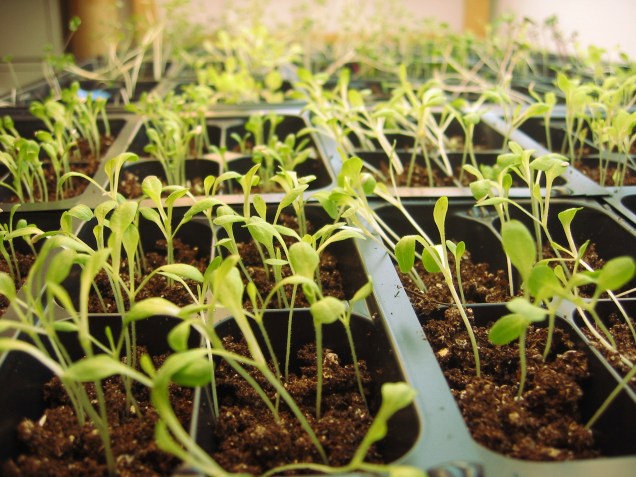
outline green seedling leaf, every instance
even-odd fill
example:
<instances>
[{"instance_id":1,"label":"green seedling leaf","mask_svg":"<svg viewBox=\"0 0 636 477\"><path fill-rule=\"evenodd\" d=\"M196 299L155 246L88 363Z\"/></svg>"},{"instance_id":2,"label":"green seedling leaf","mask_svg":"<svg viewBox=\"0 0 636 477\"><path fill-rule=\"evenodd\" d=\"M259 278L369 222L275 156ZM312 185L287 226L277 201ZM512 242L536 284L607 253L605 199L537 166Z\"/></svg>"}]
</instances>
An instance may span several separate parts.
<instances>
[{"instance_id":1,"label":"green seedling leaf","mask_svg":"<svg viewBox=\"0 0 636 477\"><path fill-rule=\"evenodd\" d=\"M200 357L199 359L190 361L172 375L172 379L177 385L191 387L203 386L209 383L212 378L212 372L213 362L204 357Z\"/></svg>"},{"instance_id":2,"label":"green seedling leaf","mask_svg":"<svg viewBox=\"0 0 636 477\"><path fill-rule=\"evenodd\" d=\"M359 178L363 168L363 162L360 158L356 156L352 156L343 162L341 170L338 176L338 187L346 187L346 182L355 183Z\"/></svg>"},{"instance_id":3,"label":"green seedling leaf","mask_svg":"<svg viewBox=\"0 0 636 477\"><path fill-rule=\"evenodd\" d=\"M572 277L572 284L577 287L583 286L591 284L596 284L601 271L596 271L589 272L587 271L578 273Z\"/></svg>"},{"instance_id":4,"label":"green seedling leaf","mask_svg":"<svg viewBox=\"0 0 636 477\"><path fill-rule=\"evenodd\" d=\"M573 87L573 85L565 74L561 72L557 72L557 78L556 83L560 90L561 89L567 95L569 92Z\"/></svg>"},{"instance_id":5,"label":"green seedling leaf","mask_svg":"<svg viewBox=\"0 0 636 477\"><path fill-rule=\"evenodd\" d=\"M156 209L148 207L139 207L139 213L147 220L155 224L163 231L163 223L161 218L159 214Z\"/></svg>"},{"instance_id":6,"label":"green seedling leaf","mask_svg":"<svg viewBox=\"0 0 636 477\"><path fill-rule=\"evenodd\" d=\"M538 322L543 321L546 315L546 310L531 303L526 299L519 297L515 297L506 304L506 306L511 312L525 316L529 321Z\"/></svg>"},{"instance_id":7,"label":"green seedling leaf","mask_svg":"<svg viewBox=\"0 0 636 477\"><path fill-rule=\"evenodd\" d=\"M361 93L357 90L351 89L347 91L347 96L350 104L352 108L362 108L365 106L363 97Z\"/></svg>"},{"instance_id":8,"label":"green seedling leaf","mask_svg":"<svg viewBox=\"0 0 636 477\"><path fill-rule=\"evenodd\" d=\"M173 264L167 264L160 267L160 268L156 270L162 273L167 273L176 276L195 281L199 283L203 283L203 274L195 267L188 264L176 263Z\"/></svg>"},{"instance_id":9,"label":"green seedling leaf","mask_svg":"<svg viewBox=\"0 0 636 477\"><path fill-rule=\"evenodd\" d=\"M558 154L547 154L539 157L533 160L530 165L530 168L534 170L547 171L554 170L556 175L560 175L566 170L569 165L566 158Z\"/></svg>"},{"instance_id":10,"label":"green seedling leaf","mask_svg":"<svg viewBox=\"0 0 636 477\"><path fill-rule=\"evenodd\" d=\"M104 223L108 214L117 207L118 203L113 200L108 200L101 203L96 206L94 212L94 217L97 219L98 223Z\"/></svg>"},{"instance_id":11,"label":"green seedling leaf","mask_svg":"<svg viewBox=\"0 0 636 477\"><path fill-rule=\"evenodd\" d=\"M56 248L68 248L74 250L78 252L88 253L92 253L93 251L89 246L75 238L70 237L62 235L55 235L50 237L45 243L44 247L48 250L52 250Z\"/></svg>"},{"instance_id":12,"label":"green seedling leaf","mask_svg":"<svg viewBox=\"0 0 636 477\"><path fill-rule=\"evenodd\" d=\"M403 382L397 382L395 383L384 383L381 388L382 402L380 408L363 441L362 447L366 447L365 452L371 444L384 438L388 431L388 421L395 413L411 404L415 398L416 392L412 387ZM355 457L360 458L358 451Z\"/></svg>"},{"instance_id":13,"label":"green seedling leaf","mask_svg":"<svg viewBox=\"0 0 636 477\"><path fill-rule=\"evenodd\" d=\"M217 182L217 178L212 175L209 175L205 177L204 182L204 189L205 195L210 195L212 191L213 185ZM219 183L220 181L220 176L219 178Z\"/></svg>"},{"instance_id":14,"label":"green seedling leaf","mask_svg":"<svg viewBox=\"0 0 636 477\"><path fill-rule=\"evenodd\" d=\"M257 194L252 196L252 203L255 209L258 216L264 220L266 220L267 209L267 205L265 201L261 195Z\"/></svg>"},{"instance_id":15,"label":"green seedling leaf","mask_svg":"<svg viewBox=\"0 0 636 477\"><path fill-rule=\"evenodd\" d=\"M548 104L544 103L532 103L527 109L526 107L525 113L527 117L534 117L541 116L547 113L552 108Z\"/></svg>"},{"instance_id":16,"label":"green seedling leaf","mask_svg":"<svg viewBox=\"0 0 636 477\"><path fill-rule=\"evenodd\" d=\"M25 227L15 229L15 230L5 236L3 240L10 241L16 238L23 237L27 237L31 236L35 238L36 237L43 234L44 232L38 228L34 226L23 226Z\"/></svg>"},{"instance_id":17,"label":"green seedling leaf","mask_svg":"<svg viewBox=\"0 0 636 477\"><path fill-rule=\"evenodd\" d=\"M273 238L276 234L276 230L274 226L265 221L259 217L251 217L246 225L247 229L248 228L253 239L262 244L266 246L270 246L273 242Z\"/></svg>"},{"instance_id":18,"label":"green seedling leaf","mask_svg":"<svg viewBox=\"0 0 636 477\"><path fill-rule=\"evenodd\" d=\"M159 178L155 176L147 176L142 183L142 190L145 195L149 198L156 204L161 204L161 194L163 186Z\"/></svg>"},{"instance_id":19,"label":"green seedling leaf","mask_svg":"<svg viewBox=\"0 0 636 477\"><path fill-rule=\"evenodd\" d=\"M173 207L175 202L186 195L188 193L188 189L184 187L172 186L169 187L179 187L175 190L169 194L165 201L166 207Z\"/></svg>"},{"instance_id":20,"label":"green seedling leaf","mask_svg":"<svg viewBox=\"0 0 636 477\"><path fill-rule=\"evenodd\" d=\"M525 226L520 221L514 220L503 223L501 233L504 251L510 259L512 264L516 267L525 282L529 276L536 261L536 249L534 240Z\"/></svg>"},{"instance_id":21,"label":"green seedling leaf","mask_svg":"<svg viewBox=\"0 0 636 477\"><path fill-rule=\"evenodd\" d=\"M527 288L530 294L540 301L546 300L559 295L564 290L554 269L544 263L538 263L532 270L526 283ZM563 273L562 268L559 272Z\"/></svg>"},{"instance_id":22,"label":"green seedling leaf","mask_svg":"<svg viewBox=\"0 0 636 477\"><path fill-rule=\"evenodd\" d=\"M353 239L365 240L365 236L360 232L360 229L348 227L345 226L332 235L325 241L319 247L318 251L321 252L329 245L333 243L346 240Z\"/></svg>"},{"instance_id":23,"label":"green seedling leaf","mask_svg":"<svg viewBox=\"0 0 636 477\"><path fill-rule=\"evenodd\" d=\"M249 281L246 286L246 294L247 294L254 309L257 309L258 303L257 297L258 295L258 290L254 282L250 281ZM258 322L258 317L257 320Z\"/></svg>"},{"instance_id":24,"label":"green seedling leaf","mask_svg":"<svg viewBox=\"0 0 636 477\"><path fill-rule=\"evenodd\" d=\"M282 75L276 70L272 70L267 73L264 81L266 86L268 90L273 91L279 90L282 87L283 81Z\"/></svg>"},{"instance_id":25,"label":"green seedling leaf","mask_svg":"<svg viewBox=\"0 0 636 477\"><path fill-rule=\"evenodd\" d=\"M225 215L219 216L213 220L213 224L221 227L225 227L227 225L240 222L245 222L245 218L239 215L235 214L229 214Z\"/></svg>"},{"instance_id":26,"label":"green seedling leaf","mask_svg":"<svg viewBox=\"0 0 636 477\"><path fill-rule=\"evenodd\" d=\"M483 176L481 172L477 168L470 164L464 164L462 167L465 171L469 173L478 179L481 180L483 179Z\"/></svg>"},{"instance_id":27,"label":"green seedling leaf","mask_svg":"<svg viewBox=\"0 0 636 477\"><path fill-rule=\"evenodd\" d=\"M577 212L583 209L581 206L577 208L571 208L561 211L558 215L559 220L565 230L568 230Z\"/></svg>"},{"instance_id":28,"label":"green seedling leaf","mask_svg":"<svg viewBox=\"0 0 636 477\"><path fill-rule=\"evenodd\" d=\"M191 327L190 323L186 321L182 321L170 330L167 337L167 341L170 347L173 351L178 352L185 351L188 347L188 342L190 335L190 331Z\"/></svg>"},{"instance_id":29,"label":"green seedling leaf","mask_svg":"<svg viewBox=\"0 0 636 477\"><path fill-rule=\"evenodd\" d=\"M439 231L443 231L445 228L445 221L448 209L448 197L442 195L437 201L434 206L433 217L436 225Z\"/></svg>"},{"instance_id":30,"label":"green seedling leaf","mask_svg":"<svg viewBox=\"0 0 636 477\"><path fill-rule=\"evenodd\" d=\"M476 200L482 200L490 194L491 182L485 179L474 181L470 183L470 187L471 193Z\"/></svg>"},{"instance_id":31,"label":"green seedling leaf","mask_svg":"<svg viewBox=\"0 0 636 477\"><path fill-rule=\"evenodd\" d=\"M355 292L354 296L350 300L352 303L359 302L366 299L373 291L373 283L370 275L367 282Z\"/></svg>"},{"instance_id":32,"label":"green seedling leaf","mask_svg":"<svg viewBox=\"0 0 636 477\"><path fill-rule=\"evenodd\" d=\"M215 242L215 246L217 249L223 247L225 247L228 251L233 252L233 247L235 244L234 240L230 238L222 238L224 239L220 239Z\"/></svg>"},{"instance_id":33,"label":"green seedling leaf","mask_svg":"<svg viewBox=\"0 0 636 477\"><path fill-rule=\"evenodd\" d=\"M188 209L184 215L184 221L190 221L193 217L211 209L215 206L222 204L222 202L217 199L208 197L198 201L194 204Z\"/></svg>"},{"instance_id":34,"label":"green seedling leaf","mask_svg":"<svg viewBox=\"0 0 636 477\"><path fill-rule=\"evenodd\" d=\"M162 315L167 316L178 316L181 308L173 303L161 297L152 297L134 303L130 310L129 310L124 317L124 323L129 323L145 319L154 316Z\"/></svg>"},{"instance_id":35,"label":"green seedling leaf","mask_svg":"<svg viewBox=\"0 0 636 477\"><path fill-rule=\"evenodd\" d=\"M388 472L389 477L426 477L429 475L422 470L418 468L413 466L395 465L391 465Z\"/></svg>"},{"instance_id":36,"label":"green seedling leaf","mask_svg":"<svg viewBox=\"0 0 636 477\"><path fill-rule=\"evenodd\" d=\"M75 323L69 320L62 320L53 322L52 327L54 331L59 332L76 332L80 329Z\"/></svg>"},{"instance_id":37,"label":"green seedling leaf","mask_svg":"<svg viewBox=\"0 0 636 477\"><path fill-rule=\"evenodd\" d=\"M104 169L106 173L107 177L111 178L116 174L115 181L119 175L119 171L123 165L128 162L130 163L135 162L139 160L139 156L133 153L125 152L114 157L106 161L104 165Z\"/></svg>"},{"instance_id":38,"label":"green seedling leaf","mask_svg":"<svg viewBox=\"0 0 636 477\"><path fill-rule=\"evenodd\" d=\"M366 172L361 174L360 178L361 178L362 189L365 195L370 195L375 192L377 186L377 182L375 178L372 174Z\"/></svg>"},{"instance_id":39,"label":"green seedling leaf","mask_svg":"<svg viewBox=\"0 0 636 477\"><path fill-rule=\"evenodd\" d=\"M310 309L314 322L318 324L328 324L336 321L346 312L346 306L344 302L334 297L328 296L317 301L311 305Z\"/></svg>"},{"instance_id":40,"label":"green seedling leaf","mask_svg":"<svg viewBox=\"0 0 636 477\"><path fill-rule=\"evenodd\" d=\"M616 290L620 288L630 281L634 275L636 266L633 258L625 256L614 258L605 263L605 264L599 272L596 281L597 290L595 294L599 294L604 291L611 290Z\"/></svg>"},{"instance_id":41,"label":"green seedling leaf","mask_svg":"<svg viewBox=\"0 0 636 477\"><path fill-rule=\"evenodd\" d=\"M466 247L465 246L465 242L461 241L456 244L449 240L447 240L446 245L449 250L453 255L454 256L460 258L464 255Z\"/></svg>"},{"instance_id":42,"label":"green seedling leaf","mask_svg":"<svg viewBox=\"0 0 636 477\"><path fill-rule=\"evenodd\" d=\"M60 252L52 256L50 263L46 270L46 279L47 283L60 283L68 277L71 268L75 261L77 254L77 252L71 249L62 249Z\"/></svg>"},{"instance_id":43,"label":"green seedling leaf","mask_svg":"<svg viewBox=\"0 0 636 477\"><path fill-rule=\"evenodd\" d=\"M110 228L117 236L121 237L130 224L132 224L137 215L138 206L138 202L126 201L128 202L121 203L113 212L110 219Z\"/></svg>"},{"instance_id":44,"label":"green seedling leaf","mask_svg":"<svg viewBox=\"0 0 636 477\"><path fill-rule=\"evenodd\" d=\"M243 313L242 306L242 299L244 288L240 273L236 267L237 257L231 256L224 260L214 273L213 280L213 289L215 294L218 298L222 305L226 307L232 314L239 315Z\"/></svg>"},{"instance_id":45,"label":"green seedling leaf","mask_svg":"<svg viewBox=\"0 0 636 477\"><path fill-rule=\"evenodd\" d=\"M12 277L8 274L4 272L0 272L0 295L5 296L9 302L13 302L16 296L16 290L14 282Z\"/></svg>"},{"instance_id":46,"label":"green seedling leaf","mask_svg":"<svg viewBox=\"0 0 636 477\"><path fill-rule=\"evenodd\" d=\"M289 260L294 273L300 275L309 279L313 279L319 264L320 260L318 253L312 246L305 242L301 241L292 244L289 248Z\"/></svg>"},{"instance_id":47,"label":"green seedling leaf","mask_svg":"<svg viewBox=\"0 0 636 477\"><path fill-rule=\"evenodd\" d=\"M287 260L274 258L269 258L264 261L265 264L278 267L281 267L288 264L289 263Z\"/></svg>"},{"instance_id":48,"label":"green seedling leaf","mask_svg":"<svg viewBox=\"0 0 636 477\"><path fill-rule=\"evenodd\" d=\"M510 153L506 153L498 156L497 159L497 165L502 168L512 167L520 165L522 157L520 154Z\"/></svg>"},{"instance_id":49,"label":"green seedling leaf","mask_svg":"<svg viewBox=\"0 0 636 477\"><path fill-rule=\"evenodd\" d=\"M118 360L107 354L100 354L94 356L85 358L73 364L66 369L64 373L64 378L72 381L81 382L87 382L98 381L114 375L130 375L133 370Z\"/></svg>"},{"instance_id":50,"label":"green seedling leaf","mask_svg":"<svg viewBox=\"0 0 636 477\"><path fill-rule=\"evenodd\" d=\"M81 24L81 19L79 16L75 15L69 21L69 26L68 24L69 31L73 32L77 31L79 27Z\"/></svg>"},{"instance_id":51,"label":"green seedling leaf","mask_svg":"<svg viewBox=\"0 0 636 477\"><path fill-rule=\"evenodd\" d=\"M443 258L442 244L438 244L431 247L426 247L422 253L422 262L424 266L425 270L431 273L436 273L442 271L440 264L444 267Z\"/></svg>"},{"instance_id":52,"label":"green seedling leaf","mask_svg":"<svg viewBox=\"0 0 636 477\"><path fill-rule=\"evenodd\" d=\"M89 206L83 204L79 204L72 207L72 208L65 212L68 215L72 217L80 220L84 222L90 221L93 217L93 212Z\"/></svg>"},{"instance_id":53,"label":"green seedling leaf","mask_svg":"<svg viewBox=\"0 0 636 477\"><path fill-rule=\"evenodd\" d=\"M417 237L413 235L409 235L401 238L395 246L395 254L401 273L408 273L413 268L415 260L415 248Z\"/></svg>"},{"instance_id":54,"label":"green seedling leaf","mask_svg":"<svg viewBox=\"0 0 636 477\"><path fill-rule=\"evenodd\" d=\"M129 260L133 260L135 256L140 240L140 236L139 231L137 227L133 222L126 229L122 237L122 244Z\"/></svg>"},{"instance_id":55,"label":"green seedling leaf","mask_svg":"<svg viewBox=\"0 0 636 477\"><path fill-rule=\"evenodd\" d=\"M501 317L491 328L489 332L489 340L496 345L505 345L517 339L524 334L531 322L528 318L520 314L513 313Z\"/></svg>"}]
</instances>

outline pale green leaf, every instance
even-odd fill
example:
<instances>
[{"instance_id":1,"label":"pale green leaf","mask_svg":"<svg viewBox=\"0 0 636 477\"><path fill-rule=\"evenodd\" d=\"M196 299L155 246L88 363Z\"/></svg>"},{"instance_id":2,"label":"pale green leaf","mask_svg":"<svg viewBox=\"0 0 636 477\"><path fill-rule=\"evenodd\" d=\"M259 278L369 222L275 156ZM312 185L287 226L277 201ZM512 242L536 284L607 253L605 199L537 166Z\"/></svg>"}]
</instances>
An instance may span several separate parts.
<instances>
[{"instance_id":1,"label":"pale green leaf","mask_svg":"<svg viewBox=\"0 0 636 477\"><path fill-rule=\"evenodd\" d=\"M315 323L322 324L328 324L336 321L346 312L346 306L344 302L334 297L328 296L313 303L310 308L310 311Z\"/></svg>"}]
</instances>

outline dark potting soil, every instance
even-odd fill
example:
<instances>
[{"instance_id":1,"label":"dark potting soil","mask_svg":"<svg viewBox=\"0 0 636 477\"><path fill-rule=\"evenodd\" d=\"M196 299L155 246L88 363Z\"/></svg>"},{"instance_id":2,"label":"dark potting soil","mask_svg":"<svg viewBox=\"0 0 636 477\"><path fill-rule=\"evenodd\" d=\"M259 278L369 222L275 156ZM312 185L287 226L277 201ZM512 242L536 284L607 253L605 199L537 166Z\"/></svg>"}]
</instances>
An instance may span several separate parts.
<instances>
[{"instance_id":1,"label":"dark potting soil","mask_svg":"<svg viewBox=\"0 0 636 477\"><path fill-rule=\"evenodd\" d=\"M18 431L21 453L18 457L3 463L2 475L9 477L92 477L108 475L101 441L94 427L88 423L80 425L74 413L67 394L58 378L53 378L44 388L45 412L38 422L26 419L19 424ZM151 404L147 388L137 384L133 384L133 392L141 410L141 417L131 410L130 404L126 399L125 389L120 377L111 377L103 382L112 448L115 456L118 475L131 477L170 476L181 461L159 449L154 440L154 434L157 415ZM170 396L174 411L183 425L187 427L192 411L193 389L170 385ZM159 366L166 357L154 357L155 366ZM94 396L94 384L87 384L90 393Z\"/></svg>"},{"instance_id":2,"label":"dark potting soil","mask_svg":"<svg viewBox=\"0 0 636 477\"><path fill-rule=\"evenodd\" d=\"M502 270L491 271L490 264L484 262L474 263L469 252L467 250L461 260L460 270L466 303L496 303L507 302L510 298L509 283L507 273ZM430 273L425 270L422 264L419 260L415 265L416 270L426 286L426 291L420 290L409 276L401 273L396 266L396 269L413 308L418 316L426 316L439 308L453 304L453 299L441 273ZM590 243L582 259L595 270L602 268L605 262L598 254L595 243ZM593 285L586 285L579 288L579 294L584 297L591 297L594 291ZM543 249L543 258L554 258L554 252L547 243ZM449 260L455 288L458 289L457 280L454 273L455 267L454 257L449 256ZM566 266L572 271L572 262L566 262Z\"/></svg>"},{"instance_id":3,"label":"dark potting soil","mask_svg":"<svg viewBox=\"0 0 636 477\"><path fill-rule=\"evenodd\" d=\"M406 169L409 165L405 165L405 171L401 174L395 176L396 185L402 187L453 187L455 184L452 176L447 176L440 170L434 167L431 169L432 185L429 176L429 169L421 164L415 164L412 172L410 184L408 182L408 174ZM376 180L389 184L390 171L388 163L382 162L379 167L381 174L375 174Z\"/></svg>"},{"instance_id":4,"label":"dark potting soil","mask_svg":"<svg viewBox=\"0 0 636 477\"><path fill-rule=\"evenodd\" d=\"M319 456L307 435L289 409L283 404L280 409L280 421L276 422L272 414L250 385L233 370L226 362L222 361L218 366L216 376L220 403L219 418L213 429L214 438L217 445L212 457L229 472L243 472L259 475L271 468L290 463L307 462L322 463ZM297 403L317 435L327 454L331 465L337 466L348 464L372 422L373 417L359 394L353 364L342 365L339 356L328 349L324 349L323 388L322 412L319 420L315 416L316 376L316 358L314 345L307 345L298 351L298 372L291 373L284 386ZM245 355L249 355L246 345L230 338L224 340L226 349ZM270 399L275 399L275 392L260 374L250 369L250 374L263 386ZM359 364L367 396L371 395L368 390L372 383L364 361L360 360ZM382 462L382 458L374 445L365 459L369 462ZM372 410L377 410L378 403L369 403Z\"/></svg>"},{"instance_id":5,"label":"dark potting soil","mask_svg":"<svg viewBox=\"0 0 636 477\"><path fill-rule=\"evenodd\" d=\"M162 297L180 306L192 303L191 297L183 286L177 283L170 285L166 277L157 274L151 278L146 286L136 296L137 301L150 297ZM89 298L89 312L96 313L113 313L118 311L112 288L106 272L101 271L94 280L98 288L103 302L103 306L97 293L92 292ZM174 241L174 263L189 264L204 272L209 263L209 256L200 258L200 249L196 246L191 246L177 237ZM135 278L137 286L150 272L167 263L166 240L157 240L154 251L145 252L145 266L142 275ZM125 282L129 284L128 265L127 259L123 259L121 267L120 276ZM129 301L125 300L127 307Z\"/></svg>"},{"instance_id":6,"label":"dark potting soil","mask_svg":"<svg viewBox=\"0 0 636 477\"><path fill-rule=\"evenodd\" d=\"M101 158L95 156L90 152L87 140L81 139L77 141L77 147L80 152L81 160L73 160L70 165L71 171L81 173L89 177L93 177L99 167ZM48 158L42 160L43 164L43 169L46 177L48 193L48 201L58 200L56 196L57 179L53 168ZM62 198L65 199L78 196L85 190L89 183L88 181L76 177L68 180L65 184L67 186L62 193ZM101 136L100 154L103 156L107 151L114 141L114 137L110 136ZM18 196L10 195L7 200L9 202L19 202ZM35 201L42 201L41 197L36 196Z\"/></svg>"},{"instance_id":7,"label":"dark potting soil","mask_svg":"<svg viewBox=\"0 0 636 477\"><path fill-rule=\"evenodd\" d=\"M610 350L601 344L597 339L585 325L581 325L580 328L590 341L592 345L596 347L613 367L624 377L632 368L620 358L623 357L627 359L632 363L636 363L636 341L624 317L613 311L607 318L607 328L616 343L616 351ZM629 385L636 391L636 376L630 380ZM627 317L634 327L634 322L633 317ZM595 327L602 337L604 334L599 328Z\"/></svg>"},{"instance_id":8,"label":"dark potting soil","mask_svg":"<svg viewBox=\"0 0 636 477\"><path fill-rule=\"evenodd\" d=\"M578 161L573 165L576 169L597 183L603 186L615 186L616 184L613 178L617 168L613 166L608 166L606 172L605 183L601 184L601 170L597 164L591 165L586 162ZM636 185L636 172L629 168L625 171L625 175L623 185Z\"/></svg>"},{"instance_id":9,"label":"dark potting soil","mask_svg":"<svg viewBox=\"0 0 636 477\"><path fill-rule=\"evenodd\" d=\"M550 357L544 363L542 356L548 329L531 327L527 332L526 349L528 371L526 384L521 398L517 398L519 378L519 363L518 342L503 346L492 345L488 339L489 327L473 326L480 352L482 377L476 377L473 353L467 333L456 308L448 308L444 320L430 319L424 323L423 329L434 350L455 398L474 439L490 449L515 458L542 461L566 460L597 457L601 454L595 447L593 434L580 421L579 402L583 394L582 386L589 374L586 354L576 350L575 345L566 332L556 328Z\"/></svg>"},{"instance_id":10,"label":"dark potting soil","mask_svg":"<svg viewBox=\"0 0 636 477\"><path fill-rule=\"evenodd\" d=\"M510 299L508 278L506 273L502 270L491 271L489 263L474 263L468 250L461 259L460 271L465 298L467 303L491 303L504 302ZM408 275L403 274L396 268L408 297L418 316L426 316L443 306L447 306L453 303L453 299L441 273L430 273L425 270L422 264L419 260L415 265L416 270L426 286L426 291L420 290ZM449 260L453 271L455 266L454 258L450 255ZM457 290L457 281L453 272L453 280Z\"/></svg>"}]
</instances>

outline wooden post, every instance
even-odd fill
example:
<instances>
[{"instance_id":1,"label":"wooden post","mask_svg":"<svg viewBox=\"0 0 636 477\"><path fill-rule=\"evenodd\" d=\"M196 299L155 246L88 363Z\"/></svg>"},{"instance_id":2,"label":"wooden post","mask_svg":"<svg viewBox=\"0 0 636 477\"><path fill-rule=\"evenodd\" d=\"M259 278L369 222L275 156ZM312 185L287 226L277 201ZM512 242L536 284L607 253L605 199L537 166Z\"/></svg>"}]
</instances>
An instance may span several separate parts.
<instances>
[{"instance_id":1,"label":"wooden post","mask_svg":"<svg viewBox=\"0 0 636 477\"><path fill-rule=\"evenodd\" d=\"M491 0L464 0L464 31L470 31L478 37L483 37L486 31L486 27L490 21L491 4Z\"/></svg>"},{"instance_id":2,"label":"wooden post","mask_svg":"<svg viewBox=\"0 0 636 477\"><path fill-rule=\"evenodd\" d=\"M136 42L139 43L149 29L156 25L158 22L158 17L157 8L155 0L132 0L132 14L135 25Z\"/></svg>"},{"instance_id":3,"label":"wooden post","mask_svg":"<svg viewBox=\"0 0 636 477\"><path fill-rule=\"evenodd\" d=\"M109 45L113 40L120 26L119 15L117 3L111 0L69 0L68 4L70 16L78 16L81 20L81 25L72 37L71 48L77 59L81 60L94 58L106 53Z\"/></svg>"}]
</instances>

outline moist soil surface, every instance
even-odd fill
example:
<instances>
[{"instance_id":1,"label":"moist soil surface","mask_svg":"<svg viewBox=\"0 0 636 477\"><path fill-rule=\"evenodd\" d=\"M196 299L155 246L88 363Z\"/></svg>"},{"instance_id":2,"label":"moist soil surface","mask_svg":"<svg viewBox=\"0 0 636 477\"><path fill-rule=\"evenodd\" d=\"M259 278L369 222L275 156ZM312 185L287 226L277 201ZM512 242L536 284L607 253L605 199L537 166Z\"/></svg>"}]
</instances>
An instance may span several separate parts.
<instances>
[{"instance_id":1,"label":"moist soil surface","mask_svg":"<svg viewBox=\"0 0 636 477\"><path fill-rule=\"evenodd\" d=\"M409 184L409 179L407 171L408 165L405 165L405 170L402 174L394 175L397 187L453 187L456 185L452 176L445 175L440 169L433 167L430 171L431 178L429 175L429 168L416 163L413 168ZM390 172L388 163L382 162L379 167L380 174L375 174L375 179L390 185Z\"/></svg>"},{"instance_id":2,"label":"moist soil surface","mask_svg":"<svg viewBox=\"0 0 636 477\"><path fill-rule=\"evenodd\" d=\"M466 303L491 303L504 302L510 299L508 279L506 273L502 270L491 271L489 263L473 263L470 252L466 251L461 260L460 271ZM416 261L415 268L426 286L426 291L420 289L408 275L403 274L396 268L408 297L418 316L426 316L441 307L448 306L454 302L450 292L444 280L442 273L430 273L425 270L421 261ZM455 271L455 259L449 255L451 269ZM454 284L457 290L457 280L453 273Z\"/></svg>"},{"instance_id":3,"label":"moist soil surface","mask_svg":"<svg viewBox=\"0 0 636 477\"><path fill-rule=\"evenodd\" d=\"M259 475L271 468L291 463L308 462L321 463L320 458L309 438L287 406L281 403L279 423L275 421L272 414L250 385L233 370L225 361L220 361L216 376L220 403L219 418L213 429L213 436L217 446L211 456L229 472L243 472ZM299 349L296 370L291 369L285 387L295 400L317 435L327 454L331 465L337 466L346 464L350 461L373 419L359 393L353 365L341 363L339 356L328 349L324 349L323 394L320 419L316 419L316 358L314 344ZM227 349L248 356L246 344L236 342L231 338L226 338L224 344ZM250 370L250 374L262 385L271 400L275 398L275 392L260 373ZM363 382L366 389L372 384L364 361L359 361ZM374 445L365 459L369 462L383 462L381 457ZM377 403L369 402L371 410L377 409ZM367 399L372 394L366 391Z\"/></svg>"},{"instance_id":4,"label":"moist soil surface","mask_svg":"<svg viewBox=\"0 0 636 477\"><path fill-rule=\"evenodd\" d=\"M460 271L464 293L465 303L496 303L507 302L511 298L507 273L500 269L492 271L490 264L484 262L478 263L473 262L470 252L466 251L461 260ZM400 272L399 268L395 266L408 297L418 316L426 316L438 309L454 303L452 296L444 280L442 273L430 273L425 270L420 260L414 264L418 274L426 286L426 290L420 290L416 283L407 275ZM605 262L598 254L595 243L590 243L584 255L584 260L595 270L602 268ZM586 285L579 288L579 294L584 297L591 297L594 291L593 285ZM455 261L453 256L449 254L449 261L455 287L459 291L455 272ZM554 253L547 243L543 250L543 258L554 257ZM567 262L566 266L572 270L571 262Z\"/></svg>"},{"instance_id":5,"label":"moist soil surface","mask_svg":"<svg viewBox=\"0 0 636 477\"><path fill-rule=\"evenodd\" d=\"M616 186L613 176L616 171L616 167L612 166L607 167L605 182L601 184L601 171L598 165L590 165L582 161L577 161L574 165L576 169L597 183L603 186ZM629 168L625 171L625 175L623 185L636 185L636 172Z\"/></svg>"},{"instance_id":6,"label":"moist soil surface","mask_svg":"<svg viewBox=\"0 0 636 477\"><path fill-rule=\"evenodd\" d=\"M25 419L18 426L18 439L21 452L19 456L2 464L2 475L9 477L92 477L108 475L103 450L103 445L94 427L89 423L80 425L74 413L68 397L59 379L54 378L44 387L44 400L46 408L42 417L37 421ZM126 400L124 384L117 376L103 381L103 385L108 412L109 429L118 475L134 477L169 476L181 462L159 449L153 440L157 415L150 402L148 389L134 383L133 392L139 405L141 416L131 410L130 403ZM183 425L187 427L192 411L193 389L171 385L170 391L173 408ZM155 366L159 366L165 357L155 357ZM94 397L94 384L88 384L89 394Z\"/></svg>"},{"instance_id":7,"label":"moist soil surface","mask_svg":"<svg viewBox=\"0 0 636 477\"><path fill-rule=\"evenodd\" d=\"M166 277L156 274L136 296L137 301L151 297L162 297L180 306L192 303L192 299L184 287L176 282L171 286ZM96 313L117 313L117 306L111 285L106 273L102 270L96 277L95 282L99 290L102 301L96 292L91 293L89 300L89 312ZM174 263L188 264L194 266L203 273L209 264L209 256L200 256L201 252L197 246L191 246L177 237L174 241ZM154 251L145 252L145 266L142 273L135 278L136 287L151 272L163 265L167 264L166 240L157 240ZM123 259L120 271L120 277L129 284L128 261ZM125 298L125 305L128 306L128 302ZM190 283L195 289L197 285Z\"/></svg>"},{"instance_id":8,"label":"moist soil surface","mask_svg":"<svg viewBox=\"0 0 636 477\"><path fill-rule=\"evenodd\" d=\"M585 325L581 325L580 328L590 341L592 345L596 347L613 367L624 377L632 368L621 360L621 356L627 359L632 363L636 363L636 340L624 318L616 312L612 312L607 316L606 326L616 344L616 351L610 350L601 344L598 340ZM636 392L636 376L630 380L629 384ZM633 327L635 324L632 317L628 317ZM599 328L595 327L601 336L605 336Z\"/></svg>"},{"instance_id":9,"label":"moist soil surface","mask_svg":"<svg viewBox=\"0 0 636 477\"><path fill-rule=\"evenodd\" d=\"M89 177L93 177L99 167L101 157L97 157L90 152L88 144L86 140L80 139L77 146L79 150L81 159L71 161L70 166L71 171L81 173ZM59 200L56 196L57 179L53 168L48 158L42 160L47 186L48 201L52 201ZM80 178L71 178L65 184L68 186L62 192L62 199L65 199L78 196L85 190L89 182ZM114 137L108 136L102 136L100 150L101 155L105 154L114 141ZM19 198L10 192L6 200L8 202L19 202ZM37 194L34 198L36 202L42 202L41 194Z\"/></svg>"},{"instance_id":10,"label":"moist soil surface","mask_svg":"<svg viewBox=\"0 0 636 477\"><path fill-rule=\"evenodd\" d=\"M456 308L448 308L443 319L430 319L424 322L423 329L433 348L454 396L474 439L488 448L514 458L539 461L555 461L598 457L601 452L595 448L593 433L585 429L579 412L579 402L584 394L582 386L589 375L587 359L584 352L576 350L575 344L564 330L556 329L550 355L546 361L542 360L547 332L545 328L529 328L526 340L526 351L528 371L526 384L521 398L517 397L519 386L519 354L517 342L502 346L493 346L488 339L489 327L473 326L480 352L482 376L476 378L474 359L467 333Z\"/></svg>"}]
</instances>

